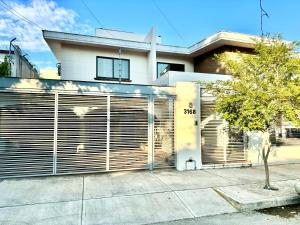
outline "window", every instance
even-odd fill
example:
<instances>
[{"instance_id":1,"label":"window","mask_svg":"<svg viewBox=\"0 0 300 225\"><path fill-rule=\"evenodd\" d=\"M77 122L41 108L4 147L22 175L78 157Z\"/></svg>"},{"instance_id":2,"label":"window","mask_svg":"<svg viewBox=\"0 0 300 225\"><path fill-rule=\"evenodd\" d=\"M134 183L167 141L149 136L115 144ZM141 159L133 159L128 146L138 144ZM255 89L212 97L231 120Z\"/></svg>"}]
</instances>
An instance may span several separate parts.
<instances>
[{"instance_id":1,"label":"window","mask_svg":"<svg viewBox=\"0 0 300 225\"><path fill-rule=\"evenodd\" d=\"M109 58L107 57L97 57L96 76L96 78L100 79L119 80L119 77L121 77L121 80L127 80L127 82L130 78L130 73L129 71L130 67L130 63L128 59Z\"/></svg>"},{"instance_id":2,"label":"window","mask_svg":"<svg viewBox=\"0 0 300 225\"><path fill-rule=\"evenodd\" d=\"M166 63L158 62L157 65L157 77L159 77L165 74L166 72L171 71L180 71L184 72L185 70L185 66L184 64L180 64Z\"/></svg>"}]
</instances>

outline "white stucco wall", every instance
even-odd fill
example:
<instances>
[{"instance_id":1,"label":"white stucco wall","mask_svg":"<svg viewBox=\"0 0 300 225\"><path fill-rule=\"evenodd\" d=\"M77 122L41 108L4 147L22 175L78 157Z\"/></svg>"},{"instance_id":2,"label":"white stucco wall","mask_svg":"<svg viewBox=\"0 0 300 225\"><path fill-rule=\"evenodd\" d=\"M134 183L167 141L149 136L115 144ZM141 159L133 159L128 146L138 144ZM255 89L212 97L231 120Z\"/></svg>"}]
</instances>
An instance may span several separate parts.
<instances>
[{"instance_id":1,"label":"white stucco wall","mask_svg":"<svg viewBox=\"0 0 300 225\"><path fill-rule=\"evenodd\" d=\"M112 57L119 58L118 49L112 50L113 49L96 48L87 46L67 45L62 45L62 49L61 66L62 69L61 74L63 80L93 81L95 81L96 73L96 56ZM123 50L120 58L130 59L130 78L133 84L151 84L151 77L147 75L148 61L146 53L140 52L131 52Z\"/></svg>"},{"instance_id":2,"label":"white stucco wall","mask_svg":"<svg viewBox=\"0 0 300 225\"><path fill-rule=\"evenodd\" d=\"M99 48L87 46L83 46L66 44L61 44L61 79L66 80L91 81L95 81L96 73L96 57L99 56L118 58L118 49ZM130 79L132 84L153 84L153 79L149 70L149 57L147 52L135 52L126 50L122 50L121 58L130 59ZM160 54L156 56L156 62L165 62L172 63L185 64L185 72L193 72L194 68L193 59L188 57L165 55ZM155 75L156 73L156 68L155 69Z\"/></svg>"}]
</instances>

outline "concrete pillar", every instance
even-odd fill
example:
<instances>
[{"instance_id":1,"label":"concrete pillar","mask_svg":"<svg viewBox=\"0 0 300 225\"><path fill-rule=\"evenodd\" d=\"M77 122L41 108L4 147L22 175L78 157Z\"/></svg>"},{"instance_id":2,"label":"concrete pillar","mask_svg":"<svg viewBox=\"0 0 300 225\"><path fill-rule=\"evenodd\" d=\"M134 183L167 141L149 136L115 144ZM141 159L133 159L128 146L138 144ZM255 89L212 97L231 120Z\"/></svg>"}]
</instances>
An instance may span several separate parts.
<instances>
[{"instance_id":1,"label":"concrete pillar","mask_svg":"<svg viewBox=\"0 0 300 225\"><path fill-rule=\"evenodd\" d=\"M200 169L202 165L201 158L200 116L200 85L195 83L189 82L178 82L176 85L176 92L175 117L175 148L177 157L176 162L176 168L181 171L184 170Z\"/></svg>"},{"instance_id":2,"label":"concrete pillar","mask_svg":"<svg viewBox=\"0 0 300 225\"><path fill-rule=\"evenodd\" d=\"M150 50L148 54L148 70L149 76L151 80L150 81L152 84L156 79L156 49L157 41L156 28L154 27L152 27L150 31L147 35L145 39L145 41L150 43Z\"/></svg>"}]
</instances>

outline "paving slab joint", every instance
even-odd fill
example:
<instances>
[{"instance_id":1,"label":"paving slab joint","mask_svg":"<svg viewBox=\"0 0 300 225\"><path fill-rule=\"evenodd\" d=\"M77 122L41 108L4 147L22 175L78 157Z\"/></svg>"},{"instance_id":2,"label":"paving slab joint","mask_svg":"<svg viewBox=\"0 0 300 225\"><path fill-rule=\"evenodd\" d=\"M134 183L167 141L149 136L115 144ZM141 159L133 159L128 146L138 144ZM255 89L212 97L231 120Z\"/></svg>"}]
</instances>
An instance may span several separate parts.
<instances>
[{"instance_id":1,"label":"paving slab joint","mask_svg":"<svg viewBox=\"0 0 300 225\"><path fill-rule=\"evenodd\" d=\"M168 184L163 181L160 177L156 175L152 172L149 173L154 177L160 182L167 187L170 191L174 191Z\"/></svg>"},{"instance_id":2,"label":"paving slab joint","mask_svg":"<svg viewBox=\"0 0 300 225\"><path fill-rule=\"evenodd\" d=\"M176 192L175 190L174 190L166 183L158 176L151 172L151 174L155 177L163 184L167 186L170 190L172 192L175 194L185 209L186 210L190 213L191 216L195 218L196 217L192 211L185 203Z\"/></svg>"}]
</instances>

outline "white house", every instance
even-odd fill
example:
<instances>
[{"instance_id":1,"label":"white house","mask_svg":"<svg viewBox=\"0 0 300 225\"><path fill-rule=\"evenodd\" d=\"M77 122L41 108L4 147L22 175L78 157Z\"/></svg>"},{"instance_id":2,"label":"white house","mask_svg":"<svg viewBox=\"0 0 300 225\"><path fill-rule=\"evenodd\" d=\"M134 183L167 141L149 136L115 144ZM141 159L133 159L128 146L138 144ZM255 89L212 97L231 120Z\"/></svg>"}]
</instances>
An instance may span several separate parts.
<instances>
[{"instance_id":1,"label":"white house","mask_svg":"<svg viewBox=\"0 0 300 225\"><path fill-rule=\"evenodd\" d=\"M176 80L181 81L197 81L203 79L213 79L212 77L220 78L221 76L205 75L208 74L223 74L224 72L221 67L210 59L214 53L222 51L234 51L238 50L247 52L251 51L254 41L254 36L230 32L219 32L189 47L172 46L161 43L161 39L156 33L156 29L152 28L147 35L140 35L127 32L103 29L96 29L95 36L91 36L68 33L49 31L43 31L44 38L51 49L57 60L61 65L61 79L66 80L70 80L112 82L118 82L134 84L155 85L174 85ZM170 71L172 72L166 76L161 76ZM180 72L173 75L172 71Z\"/></svg>"},{"instance_id":2,"label":"white house","mask_svg":"<svg viewBox=\"0 0 300 225\"><path fill-rule=\"evenodd\" d=\"M93 36L43 30L44 38L55 56L59 65L61 80L1 78L0 85L0 150L5 157L0 159L3 176L52 175L137 169L152 169L170 167L175 167L179 170L200 169L215 167L244 166L261 163L261 155L259 154L260 138L252 135L249 141L245 141L244 135L228 128L227 123L214 112L214 98L204 91L198 81L213 81L221 79L230 79L230 75L214 57L216 53L226 52L234 57L237 51L252 55L255 36L237 33L221 31L188 47L173 46L162 44L162 39L156 33L156 29L152 28L148 34L142 35L126 32L98 28ZM299 144L275 148L269 157L272 162L300 161ZM298 141L298 129L290 125L284 128L292 139Z\"/></svg>"},{"instance_id":3,"label":"white house","mask_svg":"<svg viewBox=\"0 0 300 225\"><path fill-rule=\"evenodd\" d=\"M212 81L220 79L229 79L230 77L220 63L214 59L214 54L222 52L226 52L234 56L237 50L251 55L255 40L259 37L250 35L238 33L221 31L210 36L188 47L174 46L167 45L162 43L162 38L158 36L154 27L146 34L138 34L121 31L105 29L97 29L94 36L48 31L43 31L44 38L47 43L60 64L61 74L61 80L72 80L147 85L170 86L176 86L176 91L182 96L177 95L176 111L182 111L187 107L187 103L192 103L195 107L202 108L203 113L211 102L209 98L198 93L199 87L195 88L195 96L193 96L193 88L196 81ZM208 164L212 162L224 162L224 141L228 135L221 134L222 126L223 122L214 118L209 121L206 118L195 115L194 121L200 121L202 127L200 132L197 128L189 129L191 136L195 136L194 132L199 133L198 138L195 139L197 149L202 144L202 162L207 161ZM186 131L182 126L185 126L186 118L184 124L180 124L180 113L175 114L175 121L177 129L177 143L189 143ZM240 158L244 159L247 158L244 153L243 158L241 153L232 152L230 156L227 157L226 161L236 162ZM210 143L210 133L218 129L220 141L214 141ZM232 143L227 139L228 144L225 144L227 150L237 146L241 149L241 143ZM185 96L183 101L185 104L181 110L179 100ZM180 132L184 130L185 133L184 138L180 139ZM298 131L298 129L294 129L294 136ZM253 159L257 156L253 156L251 161L258 161ZM251 154L247 154L249 159Z\"/></svg>"}]
</instances>

